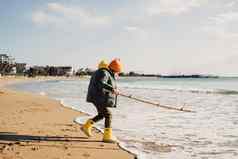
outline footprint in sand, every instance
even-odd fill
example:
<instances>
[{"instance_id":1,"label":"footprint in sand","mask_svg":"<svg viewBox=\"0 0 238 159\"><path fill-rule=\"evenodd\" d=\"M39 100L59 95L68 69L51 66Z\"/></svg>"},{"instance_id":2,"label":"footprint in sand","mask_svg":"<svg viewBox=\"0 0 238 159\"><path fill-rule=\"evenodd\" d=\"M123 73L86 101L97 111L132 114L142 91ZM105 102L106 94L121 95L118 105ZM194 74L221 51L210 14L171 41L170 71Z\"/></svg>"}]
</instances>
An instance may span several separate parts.
<instances>
[{"instance_id":1,"label":"footprint in sand","mask_svg":"<svg viewBox=\"0 0 238 159\"><path fill-rule=\"evenodd\" d=\"M39 147L34 146L30 149L33 151L39 150Z\"/></svg>"},{"instance_id":2,"label":"footprint in sand","mask_svg":"<svg viewBox=\"0 0 238 159\"><path fill-rule=\"evenodd\" d=\"M88 153L84 153L83 156L83 157L87 158L90 157L90 154Z\"/></svg>"},{"instance_id":3,"label":"footprint in sand","mask_svg":"<svg viewBox=\"0 0 238 159\"><path fill-rule=\"evenodd\" d=\"M67 128L63 128L60 130L65 132L66 131L75 132L75 130Z\"/></svg>"}]
</instances>

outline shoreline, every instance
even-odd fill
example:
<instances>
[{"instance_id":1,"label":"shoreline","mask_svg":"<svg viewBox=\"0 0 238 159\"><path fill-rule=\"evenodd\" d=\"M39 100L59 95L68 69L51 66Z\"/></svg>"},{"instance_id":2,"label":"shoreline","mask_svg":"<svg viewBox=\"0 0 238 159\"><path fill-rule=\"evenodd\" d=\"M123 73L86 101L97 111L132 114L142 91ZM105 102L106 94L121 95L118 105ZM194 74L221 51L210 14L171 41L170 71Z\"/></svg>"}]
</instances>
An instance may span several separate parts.
<instances>
[{"instance_id":1,"label":"shoreline","mask_svg":"<svg viewBox=\"0 0 238 159\"><path fill-rule=\"evenodd\" d=\"M65 156L68 158L123 158L137 158L136 155L122 147L120 144L110 144L101 142L102 137L102 133L94 128L93 131L94 136L91 138L87 138L80 129L80 124L74 123L74 119L78 116L85 114L84 113L66 106L59 102L46 96L36 95L31 93L20 91L15 91L8 88L8 84L14 84L21 82L37 81L40 78L34 79L24 78L4 78L0 77L0 95L1 105L0 116L1 120L0 131L0 157L17 158L34 158L38 159L43 158L58 158ZM62 78L45 78L42 80L62 80ZM52 155L51 151L55 151ZM39 154L40 151L43 154Z\"/></svg>"}]
</instances>

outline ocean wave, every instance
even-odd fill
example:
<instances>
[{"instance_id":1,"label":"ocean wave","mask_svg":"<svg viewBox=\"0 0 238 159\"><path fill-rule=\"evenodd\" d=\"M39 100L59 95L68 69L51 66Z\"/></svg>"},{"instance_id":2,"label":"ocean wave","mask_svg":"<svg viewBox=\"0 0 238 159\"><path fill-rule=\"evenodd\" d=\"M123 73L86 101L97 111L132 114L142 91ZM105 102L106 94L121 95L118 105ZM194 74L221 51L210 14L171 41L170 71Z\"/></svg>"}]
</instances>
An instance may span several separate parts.
<instances>
[{"instance_id":1,"label":"ocean wave","mask_svg":"<svg viewBox=\"0 0 238 159\"><path fill-rule=\"evenodd\" d=\"M187 91L192 93L196 93L201 94L199 93L208 94L214 94L229 95L238 95L238 91L232 90L218 89L214 89L216 90L179 90L182 91Z\"/></svg>"},{"instance_id":2,"label":"ocean wave","mask_svg":"<svg viewBox=\"0 0 238 159\"><path fill-rule=\"evenodd\" d=\"M208 90L210 89L194 88L161 88L141 86L124 86L121 88L128 89L135 89L154 90L164 91L179 92L187 92L201 94L213 94L230 95L238 95L238 91L237 90L221 89L212 89Z\"/></svg>"},{"instance_id":3,"label":"ocean wave","mask_svg":"<svg viewBox=\"0 0 238 159\"><path fill-rule=\"evenodd\" d=\"M216 92L219 94L232 95L238 95L238 91L232 90L223 90L221 89Z\"/></svg>"}]
</instances>

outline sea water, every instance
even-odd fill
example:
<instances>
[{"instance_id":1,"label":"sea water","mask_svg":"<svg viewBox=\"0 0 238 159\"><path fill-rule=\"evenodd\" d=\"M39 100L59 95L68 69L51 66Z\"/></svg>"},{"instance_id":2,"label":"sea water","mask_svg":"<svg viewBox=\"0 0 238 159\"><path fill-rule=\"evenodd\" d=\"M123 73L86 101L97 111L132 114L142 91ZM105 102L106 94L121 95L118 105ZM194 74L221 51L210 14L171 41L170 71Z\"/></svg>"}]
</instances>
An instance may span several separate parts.
<instances>
[{"instance_id":1,"label":"sea water","mask_svg":"<svg viewBox=\"0 0 238 159\"><path fill-rule=\"evenodd\" d=\"M139 159L155 159L159 158L168 159L174 158L179 159L238 159L238 78L199 78L195 79L187 78L156 78L128 77L118 79L118 89L125 94L132 95L135 97L179 108L182 107L196 111L196 113L189 113L169 110L150 105L119 96L117 108L111 108L113 116L112 124L113 132L124 146L129 150L137 154ZM96 110L92 104L86 102L86 97L89 79L81 79L77 80L62 80L33 82L11 86L17 89L34 92L42 95L46 95L55 99L62 101L65 105L92 115L96 115ZM103 129L103 120L97 126Z\"/></svg>"}]
</instances>

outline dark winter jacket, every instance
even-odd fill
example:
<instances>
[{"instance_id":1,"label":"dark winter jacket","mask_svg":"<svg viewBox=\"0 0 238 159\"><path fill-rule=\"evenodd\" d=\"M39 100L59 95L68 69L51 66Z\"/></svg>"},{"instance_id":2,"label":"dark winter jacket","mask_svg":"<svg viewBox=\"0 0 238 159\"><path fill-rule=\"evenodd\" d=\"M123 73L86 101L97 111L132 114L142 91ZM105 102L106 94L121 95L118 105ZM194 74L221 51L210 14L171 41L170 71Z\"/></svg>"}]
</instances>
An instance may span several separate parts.
<instances>
[{"instance_id":1,"label":"dark winter jacket","mask_svg":"<svg viewBox=\"0 0 238 159\"><path fill-rule=\"evenodd\" d=\"M116 95L112 93L113 89L116 89L116 83L114 74L109 70L108 69L102 68L103 69L98 69L92 76L90 80L89 87L88 86L87 102L89 102L93 103L98 106L109 107L116 107L117 100L117 96Z\"/></svg>"}]
</instances>

